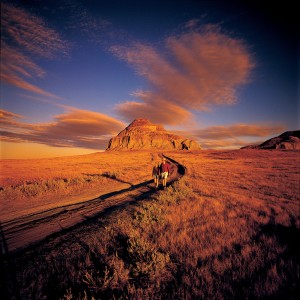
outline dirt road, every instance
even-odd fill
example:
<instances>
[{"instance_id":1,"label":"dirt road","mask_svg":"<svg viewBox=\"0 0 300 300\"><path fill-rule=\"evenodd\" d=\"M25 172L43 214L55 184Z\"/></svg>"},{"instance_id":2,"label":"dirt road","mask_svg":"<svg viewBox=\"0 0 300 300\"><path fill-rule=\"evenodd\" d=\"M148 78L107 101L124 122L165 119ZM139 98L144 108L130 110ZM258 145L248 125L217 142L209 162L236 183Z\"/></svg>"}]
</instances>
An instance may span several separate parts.
<instances>
[{"instance_id":1,"label":"dirt road","mask_svg":"<svg viewBox=\"0 0 300 300\"><path fill-rule=\"evenodd\" d=\"M74 226L80 224L89 219L100 215L129 203L150 197L152 194L157 192L154 188L153 180L149 180L135 185L132 185L127 188L101 195L99 197L89 200L61 206L41 211L32 212L32 213L15 218L6 222L0 223L0 234L1 249L3 254L16 251L33 245L54 234L56 234ZM185 173L185 168L174 160L168 158L171 168L171 173L168 181L170 185Z\"/></svg>"}]
</instances>

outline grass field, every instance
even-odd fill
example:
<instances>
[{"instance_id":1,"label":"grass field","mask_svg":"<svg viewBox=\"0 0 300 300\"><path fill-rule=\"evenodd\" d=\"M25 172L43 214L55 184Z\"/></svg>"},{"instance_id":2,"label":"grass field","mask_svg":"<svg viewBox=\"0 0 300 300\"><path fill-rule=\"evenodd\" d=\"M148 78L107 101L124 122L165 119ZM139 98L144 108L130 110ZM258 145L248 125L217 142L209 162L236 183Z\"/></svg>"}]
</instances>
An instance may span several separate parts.
<instances>
[{"instance_id":1,"label":"grass field","mask_svg":"<svg viewBox=\"0 0 300 300\"><path fill-rule=\"evenodd\" d=\"M144 180L148 179L151 172L151 163L158 155L147 152L133 152L129 160L113 152L109 152L78 156L41 159L15 160L1 160L1 166L0 189L0 199L1 207L0 218L4 220L8 220L20 215L35 211L40 208L44 209L87 199L102 193L114 191L123 187L132 185Z\"/></svg>"},{"instance_id":2,"label":"grass field","mask_svg":"<svg viewBox=\"0 0 300 300\"><path fill-rule=\"evenodd\" d=\"M169 152L163 153L184 166L186 171L184 176L165 190L160 190L151 197L101 215L45 241L37 246L11 254L10 259L14 270L11 274L12 281L8 293L12 299L20 295L22 299L299 299L299 248L298 243L300 235L299 196L299 151L236 150L226 151ZM26 161L4 161L1 183L2 204L7 215L11 216L15 209L33 201L38 209L38 202L49 203L50 195L60 195L60 201L68 201L68 194L86 193L85 189L100 192L117 184L130 184L149 180L153 163L158 159L158 153L140 152L116 153L112 152L52 160L42 160L37 163ZM56 189L45 188L47 181L64 183ZM22 187L31 184L37 185L37 192L32 194ZM13 208L9 204L14 198L18 204ZM74 179L78 180L73 184L68 184Z\"/></svg>"}]
</instances>

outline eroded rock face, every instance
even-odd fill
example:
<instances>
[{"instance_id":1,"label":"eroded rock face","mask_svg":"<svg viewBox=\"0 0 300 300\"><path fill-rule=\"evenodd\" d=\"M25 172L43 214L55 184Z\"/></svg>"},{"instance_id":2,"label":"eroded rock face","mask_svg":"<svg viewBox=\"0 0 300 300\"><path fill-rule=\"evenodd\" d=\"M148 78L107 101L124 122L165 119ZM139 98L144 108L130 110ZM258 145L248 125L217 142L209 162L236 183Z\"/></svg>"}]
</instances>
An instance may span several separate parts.
<instances>
[{"instance_id":1,"label":"eroded rock face","mask_svg":"<svg viewBox=\"0 0 300 300\"><path fill-rule=\"evenodd\" d=\"M290 138L286 140L281 142L277 145L276 144L276 149L296 149L300 150L300 139L297 137L291 136Z\"/></svg>"},{"instance_id":2,"label":"eroded rock face","mask_svg":"<svg viewBox=\"0 0 300 300\"><path fill-rule=\"evenodd\" d=\"M251 145L241 148L244 149L299 149L300 151L300 130L295 130L297 131L288 131L276 137L270 139L259 145Z\"/></svg>"},{"instance_id":3,"label":"eroded rock face","mask_svg":"<svg viewBox=\"0 0 300 300\"><path fill-rule=\"evenodd\" d=\"M136 119L127 127L122 131L115 137L110 140L108 146L106 150L129 150L134 149L136 150L141 149L148 150L152 149L175 150L197 150L201 149L200 145L196 141L184 138L180 136L169 133L160 125L152 124L149 120L145 119Z\"/></svg>"}]
</instances>

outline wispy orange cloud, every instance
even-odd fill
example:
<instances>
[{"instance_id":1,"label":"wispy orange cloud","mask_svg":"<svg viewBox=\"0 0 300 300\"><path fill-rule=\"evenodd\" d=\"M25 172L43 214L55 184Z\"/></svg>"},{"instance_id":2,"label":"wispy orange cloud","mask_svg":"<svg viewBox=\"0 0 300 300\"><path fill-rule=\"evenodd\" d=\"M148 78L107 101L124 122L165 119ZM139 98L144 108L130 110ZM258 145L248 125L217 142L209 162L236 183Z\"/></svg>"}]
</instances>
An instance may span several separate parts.
<instances>
[{"instance_id":1,"label":"wispy orange cloud","mask_svg":"<svg viewBox=\"0 0 300 300\"><path fill-rule=\"evenodd\" d=\"M207 138L216 140L221 139L227 138L242 137L264 137L280 133L287 128L282 125L264 125L242 124L233 124L235 125L223 126L215 126L209 127L205 129L197 130L193 131L193 135L199 138L207 139Z\"/></svg>"},{"instance_id":2,"label":"wispy orange cloud","mask_svg":"<svg viewBox=\"0 0 300 300\"><path fill-rule=\"evenodd\" d=\"M29 13L22 9L7 3L1 3L1 81L25 90L45 96L55 98L59 97L34 85L29 82L31 78L44 76L45 72L30 58L32 55L44 57L49 59L54 57L58 53L63 54L67 52L67 43L61 39L58 33L52 29L48 28L46 24L39 18Z\"/></svg>"},{"instance_id":3,"label":"wispy orange cloud","mask_svg":"<svg viewBox=\"0 0 300 300\"><path fill-rule=\"evenodd\" d=\"M217 149L215 150L222 149L238 149L244 146L250 145L249 144L249 140L248 142L244 140L240 139L226 139L224 140L202 140L201 145L202 149Z\"/></svg>"},{"instance_id":4,"label":"wispy orange cloud","mask_svg":"<svg viewBox=\"0 0 300 300\"><path fill-rule=\"evenodd\" d=\"M164 100L160 100L156 98L154 101L137 102L129 101L131 102L126 102L116 105L116 109L118 112L118 114L124 117L129 120L133 120L137 118L147 118L155 123L161 123L173 125L184 123L186 124L192 121L192 114L187 110L179 106ZM145 97L141 95L138 97L142 98Z\"/></svg>"},{"instance_id":5,"label":"wispy orange cloud","mask_svg":"<svg viewBox=\"0 0 300 300\"><path fill-rule=\"evenodd\" d=\"M179 107L183 110L207 110L216 105L229 105L235 103L237 99L237 89L242 85L248 82L250 73L254 65L252 58L247 48L242 41L224 34L216 26L208 26L201 30L195 30L175 36L171 36L166 39L164 52L160 52L152 46L140 43L134 43L131 47L119 46L112 47L111 51L120 58L128 62L136 70L138 74L146 78L150 87L149 91L140 92L137 96L141 101L154 109L159 113L161 107L157 104L162 102L171 104ZM129 102L115 108L118 112L125 115L133 104ZM167 123L162 117L160 121ZM154 114L152 109L149 115Z\"/></svg>"},{"instance_id":6,"label":"wispy orange cloud","mask_svg":"<svg viewBox=\"0 0 300 300\"><path fill-rule=\"evenodd\" d=\"M29 53L44 57L51 58L57 53L66 53L67 43L61 39L60 35L54 30L48 27L46 23L40 18L22 9L7 3L1 3L1 34L3 39L10 40L12 44L19 46Z\"/></svg>"},{"instance_id":7,"label":"wispy orange cloud","mask_svg":"<svg viewBox=\"0 0 300 300\"><path fill-rule=\"evenodd\" d=\"M9 120L15 118L23 118L23 116L18 114L15 114L15 113L0 109L0 119L2 120L6 120L4 119Z\"/></svg>"},{"instance_id":8,"label":"wispy orange cloud","mask_svg":"<svg viewBox=\"0 0 300 300\"><path fill-rule=\"evenodd\" d=\"M44 90L30 83L18 76L10 72L5 73L4 69L2 73L1 71L1 80L7 83L8 84L12 85L21 89L26 90L30 92L36 93L40 95L52 98L58 99L62 99L62 98L58 96Z\"/></svg>"},{"instance_id":9,"label":"wispy orange cloud","mask_svg":"<svg viewBox=\"0 0 300 300\"><path fill-rule=\"evenodd\" d=\"M22 116L3 110L0 113L0 126L6 130L1 132L2 140L12 142L32 142L44 144L51 146L64 147L80 147L100 150L106 147L110 138L124 128L124 124L116 119L100 113L77 109L73 109L63 114L59 115L55 117L53 122L49 123L33 124L24 123L19 120Z\"/></svg>"},{"instance_id":10,"label":"wispy orange cloud","mask_svg":"<svg viewBox=\"0 0 300 300\"><path fill-rule=\"evenodd\" d=\"M271 136L275 136L282 133L287 128L282 125L267 125L263 124L259 125L249 124L232 124L234 125L222 126L214 126L202 129L195 130L187 132L185 131L173 131L174 133L189 137L198 140L201 145L203 149L212 148L212 149L225 148L239 148L243 146L255 143L260 143L265 139Z\"/></svg>"},{"instance_id":11,"label":"wispy orange cloud","mask_svg":"<svg viewBox=\"0 0 300 300\"><path fill-rule=\"evenodd\" d=\"M33 127L33 125L22 122L19 120L24 118L22 115L16 114L15 113L0 109L0 125L2 128L13 129L20 128L25 129L32 129Z\"/></svg>"}]
</instances>

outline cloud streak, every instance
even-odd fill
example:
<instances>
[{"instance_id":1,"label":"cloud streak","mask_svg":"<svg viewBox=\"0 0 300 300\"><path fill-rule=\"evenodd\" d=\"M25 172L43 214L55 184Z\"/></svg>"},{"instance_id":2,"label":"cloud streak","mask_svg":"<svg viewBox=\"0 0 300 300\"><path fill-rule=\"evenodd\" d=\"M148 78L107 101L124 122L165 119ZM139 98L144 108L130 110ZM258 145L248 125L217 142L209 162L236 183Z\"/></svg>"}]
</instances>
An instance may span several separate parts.
<instances>
[{"instance_id":1,"label":"cloud streak","mask_svg":"<svg viewBox=\"0 0 300 300\"><path fill-rule=\"evenodd\" d=\"M17 142L32 142L44 144L49 146L64 147L77 147L101 150L106 147L110 138L124 128L124 124L116 119L100 113L72 108L70 111L55 117L53 122L43 124L31 124L20 121L22 116L3 110L0 111L0 126L6 130L1 132L2 140L4 141Z\"/></svg>"},{"instance_id":2,"label":"cloud streak","mask_svg":"<svg viewBox=\"0 0 300 300\"><path fill-rule=\"evenodd\" d=\"M150 102L147 101L143 102L133 102L135 101L126 102L116 105L116 109L118 113L126 119L131 120L138 118L145 118L150 119L154 123L162 123L172 125L176 125L182 123L188 124L193 119L192 114L188 110L184 109L179 106L164 100L165 99L157 99ZM142 98L145 96L141 95L138 97Z\"/></svg>"},{"instance_id":3,"label":"cloud streak","mask_svg":"<svg viewBox=\"0 0 300 300\"><path fill-rule=\"evenodd\" d=\"M239 148L251 144L256 143L260 143L265 139L282 133L287 128L282 125L266 125L262 124L258 125L250 124L232 124L234 125L222 126L212 126L207 128L195 130L187 132L183 131L174 131L174 133L190 137L190 138L198 140L201 145L203 149L235 148Z\"/></svg>"},{"instance_id":4,"label":"cloud streak","mask_svg":"<svg viewBox=\"0 0 300 300\"><path fill-rule=\"evenodd\" d=\"M157 104L162 103L168 113L168 104L178 108L188 116L191 110L206 111L217 105L231 105L237 101L237 92L239 87L247 83L254 64L251 55L243 42L223 33L215 26L207 26L198 31L194 30L175 36L168 37L165 41L163 51L159 51L152 46L140 43L134 43L131 47L121 46L115 46L110 49L116 56L130 64L135 69L137 73L145 78L149 85L149 90L136 93L137 98L146 105L138 107L133 103L128 102L116 107L117 112L124 116L131 116L130 107L134 106L138 109L135 114L143 113L146 106L149 110L149 117L155 116L155 111L159 114L160 108ZM170 125L170 118L159 120ZM183 119L178 118L178 123Z\"/></svg>"},{"instance_id":5,"label":"cloud streak","mask_svg":"<svg viewBox=\"0 0 300 300\"><path fill-rule=\"evenodd\" d=\"M23 116L4 110L0 110L0 124L3 130L1 133L1 140L18 143L27 142L33 142L58 147L79 147L100 150L106 148L110 138L125 128L125 124L109 116L100 113L76 109L70 107L68 112L56 116L52 122L48 123L33 124L22 122ZM253 139L257 138L259 143L273 135L277 135L283 132L286 128L281 125L234 124L227 126L214 126L202 129L190 131L174 131L172 133L198 140L203 149L239 148L253 143Z\"/></svg>"},{"instance_id":6,"label":"cloud streak","mask_svg":"<svg viewBox=\"0 0 300 300\"><path fill-rule=\"evenodd\" d=\"M1 3L1 81L6 82L7 84L15 86L21 89L52 98L60 98L48 92L29 82L33 78L40 78L44 77L45 73L30 57L33 55L48 59L52 59L59 53L65 55L68 48L67 43L63 41L57 32L47 27L43 20L33 15L22 9L6 3Z\"/></svg>"},{"instance_id":7,"label":"cloud streak","mask_svg":"<svg viewBox=\"0 0 300 300\"><path fill-rule=\"evenodd\" d=\"M264 137L279 133L283 131L285 127L281 125L264 125L242 124L233 124L235 125L223 126L214 126L203 129L193 131L193 135L199 138L208 139L213 139L218 140L226 138L245 137Z\"/></svg>"},{"instance_id":8,"label":"cloud streak","mask_svg":"<svg viewBox=\"0 0 300 300\"><path fill-rule=\"evenodd\" d=\"M24 10L4 2L1 6L1 32L3 39L8 40L14 45L23 49L28 53L47 58L53 58L56 53L62 53L66 54L67 45L65 41L62 40L60 36L55 30L48 28L45 22L40 18L31 14Z\"/></svg>"}]
</instances>

